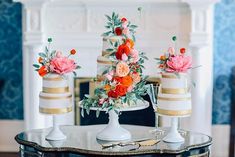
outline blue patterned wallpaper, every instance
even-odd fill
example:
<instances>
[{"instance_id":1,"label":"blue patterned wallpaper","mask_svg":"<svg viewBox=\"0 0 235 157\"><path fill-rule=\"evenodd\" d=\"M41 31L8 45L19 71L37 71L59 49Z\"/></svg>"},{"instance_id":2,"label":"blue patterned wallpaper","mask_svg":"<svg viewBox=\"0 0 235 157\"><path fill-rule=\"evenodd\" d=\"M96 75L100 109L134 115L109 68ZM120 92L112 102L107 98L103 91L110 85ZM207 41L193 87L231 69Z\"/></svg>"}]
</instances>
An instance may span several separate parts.
<instances>
[{"instance_id":1,"label":"blue patterned wallpaper","mask_svg":"<svg viewBox=\"0 0 235 157\"><path fill-rule=\"evenodd\" d=\"M22 37L21 8L21 4L17 3L13 3L12 0L0 0L0 119L23 119L23 98L22 75Z\"/></svg>"},{"instance_id":2,"label":"blue patterned wallpaper","mask_svg":"<svg viewBox=\"0 0 235 157\"><path fill-rule=\"evenodd\" d=\"M216 4L215 10L214 38L214 79L213 102L213 124L230 124L230 108L231 104L230 100L231 94L230 79L231 71L231 67L235 65L235 59L234 61L235 55L235 0L222 0L220 3Z\"/></svg>"}]
</instances>

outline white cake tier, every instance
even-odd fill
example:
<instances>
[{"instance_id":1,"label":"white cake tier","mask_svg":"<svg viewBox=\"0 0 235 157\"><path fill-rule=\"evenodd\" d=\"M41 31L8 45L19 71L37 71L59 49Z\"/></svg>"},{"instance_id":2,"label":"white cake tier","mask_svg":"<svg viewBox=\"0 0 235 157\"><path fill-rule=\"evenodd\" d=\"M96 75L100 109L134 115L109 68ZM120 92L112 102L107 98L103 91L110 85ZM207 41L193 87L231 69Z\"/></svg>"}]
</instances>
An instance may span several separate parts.
<instances>
[{"instance_id":1,"label":"white cake tier","mask_svg":"<svg viewBox=\"0 0 235 157\"><path fill-rule=\"evenodd\" d=\"M157 111L160 115L169 116L179 116L177 117L185 116L189 116L191 113L192 106L191 105L191 95L190 93L184 94L176 94L178 95L172 94L164 94L160 93L158 94L157 105Z\"/></svg>"},{"instance_id":2,"label":"white cake tier","mask_svg":"<svg viewBox=\"0 0 235 157\"><path fill-rule=\"evenodd\" d=\"M98 56L97 61L97 75L98 79L102 79L104 78L103 73L103 72L107 70L112 66L113 62L111 61L107 58L102 56Z\"/></svg>"},{"instance_id":3,"label":"white cake tier","mask_svg":"<svg viewBox=\"0 0 235 157\"><path fill-rule=\"evenodd\" d=\"M41 113L52 114L59 114L66 113L72 111L72 94L68 92L67 93L57 94L52 94L48 93L40 92L39 97L39 109Z\"/></svg>"},{"instance_id":4,"label":"white cake tier","mask_svg":"<svg viewBox=\"0 0 235 157\"><path fill-rule=\"evenodd\" d=\"M184 94L188 93L189 89L188 86L188 82L187 75L185 74L181 74L177 75L172 73L163 73L162 76L161 81L161 85L160 89L161 93L170 94Z\"/></svg>"},{"instance_id":5,"label":"white cake tier","mask_svg":"<svg viewBox=\"0 0 235 157\"><path fill-rule=\"evenodd\" d=\"M43 78L43 87L48 88L55 88L59 87L57 88L64 87L68 87L68 79L65 77L61 77L60 75L56 74L49 74Z\"/></svg>"},{"instance_id":6,"label":"white cake tier","mask_svg":"<svg viewBox=\"0 0 235 157\"><path fill-rule=\"evenodd\" d=\"M103 40L102 55L102 56L110 54L110 52L107 52L107 49L113 48L113 47L110 42L112 42L114 44L116 42L120 43L119 44L119 45L123 43L123 39L122 41L123 38L120 36L112 36L110 37L104 37Z\"/></svg>"}]
</instances>

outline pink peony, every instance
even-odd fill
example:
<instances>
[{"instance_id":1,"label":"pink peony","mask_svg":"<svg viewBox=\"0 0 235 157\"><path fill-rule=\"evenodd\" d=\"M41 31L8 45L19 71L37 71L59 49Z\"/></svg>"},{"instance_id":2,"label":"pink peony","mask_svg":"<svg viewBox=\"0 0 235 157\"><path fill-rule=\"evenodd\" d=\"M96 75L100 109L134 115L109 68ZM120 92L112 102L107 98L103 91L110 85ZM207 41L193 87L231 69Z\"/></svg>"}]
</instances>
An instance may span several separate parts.
<instances>
[{"instance_id":1,"label":"pink peony","mask_svg":"<svg viewBox=\"0 0 235 157\"><path fill-rule=\"evenodd\" d=\"M56 53L56 57L58 58L63 57L62 52L58 51Z\"/></svg>"},{"instance_id":2,"label":"pink peony","mask_svg":"<svg viewBox=\"0 0 235 157\"><path fill-rule=\"evenodd\" d=\"M122 61L118 63L116 67L116 75L120 77L122 77L127 76L130 71L128 64L125 62Z\"/></svg>"},{"instance_id":3,"label":"pink peony","mask_svg":"<svg viewBox=\"0 0 235 157\"><path fill-rule=\"evenodd\" d=\"M192 58L190 56L178 55L177 56L171 57L169 59L166 64L167 64L168 67L166 69L167 72L183 72L183 73L187 72L187 70L191 68L192 64Z\"/></svg>"},{"instance_id":4,"label":"pink peony","mask_svg":"<svg viewBox=\"0 0 235 157\"><path fill-rule=\"evenodd\" d=\"M69 73L75 70L76 69L76 65L74 61L75 60L70 59L66 57L62 57L61 54L60 55L57 51L56 57L51 60L50 65L50 71L57 73L62 75L63 74ZM58 58L57 56L58 53Z\"/></svg>"},{"instance_id":5,"label":"pink peony","mask_svg":"<svg viewBox=\"0 0 235 157\"><path fill-rule=\"evenodd\" d=\"M113 76L115 72L116 71L112 70L111 71L104 75L110 82L113 78Z\"/></svg>"}]
</instances>

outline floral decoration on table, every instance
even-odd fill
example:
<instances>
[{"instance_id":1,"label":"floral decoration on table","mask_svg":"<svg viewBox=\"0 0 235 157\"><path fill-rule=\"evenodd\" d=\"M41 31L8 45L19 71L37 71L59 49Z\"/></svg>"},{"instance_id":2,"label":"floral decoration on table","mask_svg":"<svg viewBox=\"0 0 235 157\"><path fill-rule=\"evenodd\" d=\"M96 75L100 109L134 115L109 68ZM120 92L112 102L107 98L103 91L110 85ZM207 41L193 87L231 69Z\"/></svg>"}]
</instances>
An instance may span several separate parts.
<instances>
[{"instance_id":1,"label":"floral decoration on table","mask_svg":"<svg viewBox=\"0 0 235 157\"><path fill-rule=\"evenodd\" d=\"M175 73L175 74L182 73L188 73L186 72L190 69L192 69L192 60L191 56L186 56L186 49L184 48L180 48L179 53L176 52L174 47L169 47L167 53L163 54L165 55L160 56L160 58L156 58L159 62L158 61L159 67L162 72ZM177 39L176 36L173 36L172 39L173 42L176 42Z\"/></svg>"},{"instance_id":2,"label":"floral decoration on table","mask_svg":"<svg viewBox=\"0 0 235 157\"><path fill-rule=\"evenodd\" d=\"M81 104L83 107L81 113L84 117L84 108L89 115L90 108L94 107L98 108L97 113L96 111L98 117L100 109L107 109L107 111L114 110L118 113L117 109L134 105L136 106L137 100L143 100L142 96L146 94L147 87L145 86L147 77L142 74L144 66L143 67L144 62L147 58L144 53L139 51L135 49L134 35L135 31L133 30L138 27L130 23L127 18L124 17L120 18L118 14L113 13L111 17L107 15L106 16L108 20L106 28L110 30L102 35L105 36L122 36L122 43L110 41L112 47L106 50L106 51L110 52L107 57L112 61L112 66L107 70L103 72L104 79L100 82L98 87L94 91L94 96L86 95Z\"/></svg>"},{"instance_id":3,"label":"floral decoration on table","mask_svg":"<svg viewBox=\"0 0 235 157\"><path fill-rule=\"evenodd\" d=\"M80 68L74 60L69 58L71 55L75 55L76 54L76 50L74 49L71 50L68 56L64 56L62 53L62 52L54 50L51 51L50 48L52 42L52 38L48 38L48 46L45 47L45 52L41 52L39 53L38 64L33 64L33 66L37 69L35 69L41 77L46 77L47 74L51 74L52 73L57 74L63 76L68 73L73 72L73 73L76 77L76 73L75 70Z\"/></svg>"}]
</instances>

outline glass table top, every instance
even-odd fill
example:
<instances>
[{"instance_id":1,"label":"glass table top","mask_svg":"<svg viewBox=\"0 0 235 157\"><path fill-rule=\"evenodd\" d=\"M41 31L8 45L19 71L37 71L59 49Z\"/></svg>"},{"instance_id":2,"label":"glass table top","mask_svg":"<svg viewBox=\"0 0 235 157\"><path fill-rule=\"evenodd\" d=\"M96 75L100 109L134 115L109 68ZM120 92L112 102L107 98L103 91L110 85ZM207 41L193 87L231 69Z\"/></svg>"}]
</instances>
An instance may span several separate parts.
<instances>
[{"instance_id":1,"label":"glass table top","mask_svg":"<svg viewBox=\"0 0 235 157\"><path fill-rule=\"evenodd\" d=\"M103 129L106 125L91 125L89 126L61 126L61 129L67 137L67 139L62 141L47 141L45 138L49 132L51 128L45 129L41 129L28 131L18 134L15 138L18 143L22 145L34 147L36 149L43 152L52 151L66 151L78 153L89 154L109 155L111 154L120 155L124 155L148 153L161 153L178 154L191 149L199 148L209 146L212 142L212 138L208 136L203 134L185 131L180 131L185 139L185 142L181 143L167 143L161 140L166 134L168 129L166 128L160 128L161 132L153 132L154 127L150 127L130 125L121 125L132 133L132 137L131 141L146 139L156 139L161 141L155 145L151 146L145 146L139 147L135 145L120 147L122 146L117 146L105 149L102 149L101 143L102 144L111 142L96 140L96 134Z\"/></svg>"}]
</instances>

